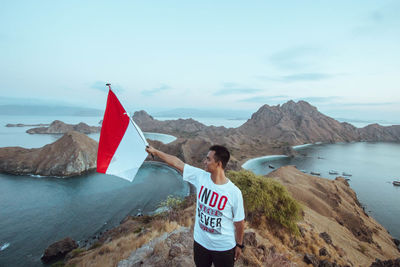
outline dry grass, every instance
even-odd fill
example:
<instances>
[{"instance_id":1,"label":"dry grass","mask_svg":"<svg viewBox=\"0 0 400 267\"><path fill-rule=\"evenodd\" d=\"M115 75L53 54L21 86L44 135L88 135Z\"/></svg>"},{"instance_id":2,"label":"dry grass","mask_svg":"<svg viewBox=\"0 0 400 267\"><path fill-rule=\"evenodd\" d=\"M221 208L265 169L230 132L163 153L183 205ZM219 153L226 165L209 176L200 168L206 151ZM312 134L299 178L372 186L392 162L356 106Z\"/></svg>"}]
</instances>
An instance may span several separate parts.
<instances>
[{"instance_id":1,"label":"dry grass","mask_svg":"<svg viewBox=\"0 0 400 267\"><path fill-rule=\"evenodd\" d=\"M118 262L129 257L131 253L151 240L161 235L166 232L172 232L180 226L192 227L194 223L195 210L194 199L192 196L184 200L180 209L173 209L168 212L151 217L147 216L136 218L131 218L125 222L125 224L119 227L124 230L119 231L115 230L112 234L113 240L107 243L100 244L92 249L80 253L66 263L69 265L80 267L87 267L91 266L102 267L116 266ZM158 251L163 251L160 246Z\"/></svg>"},{"instance_id":2,"label":"dry grass","mask_svg":"<svg viewBox=\"0 0 400 267\"><path fill-rule=\"evenodd\" d=\"M275 267L288 267L297 266L293 263L286 257L282 254L276 253L271 253L266 257L266 261L264 262L264 266Z\"/></svg>"},{"instance_id":3,"label":"dry grass","mask_svg":"<svg viewBox=\"0 0 400 267\"><path fill-rule=\"evenodd\" d=\"M151 240L159 236L165 232L171 232L180 226L175 222L162 221L161 219L156 219L150 223L149 227L152 231L146 231L139 233L132 233L114 240L108 243L102 245L98 248L82 253L68 262L68 265L75 265L78 267L90 267L88 266L105 267L116 266L118 262L129 257L132 251L133 251L147 243Z\"/></svg>"}]
</instances>

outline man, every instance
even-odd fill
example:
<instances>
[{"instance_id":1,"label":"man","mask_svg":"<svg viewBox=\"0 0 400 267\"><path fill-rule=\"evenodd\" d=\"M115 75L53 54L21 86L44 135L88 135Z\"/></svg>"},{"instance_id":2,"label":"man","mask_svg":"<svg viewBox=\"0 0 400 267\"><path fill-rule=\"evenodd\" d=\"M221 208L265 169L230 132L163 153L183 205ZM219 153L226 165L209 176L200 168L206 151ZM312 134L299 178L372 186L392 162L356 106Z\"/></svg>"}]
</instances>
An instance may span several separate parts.
<instances>
[{"instance_id":1,"label":"man","mask_svg":"<svg viewBox=\"0 0 400 267\"><path fill-rule=\"evenodd\" d=\"M210 266L213 262L215 267L224 266L233 266L235 261L240 257L243 248L244 222L244 212L242 195L240 189L233 184L225 175L225 169L230 157L229 151L223 146L215 145L210 148L205 160L205 171L201 169L186 164L176 157L165 153L150 146L146 148L147 152L160 158L169 165L179 170L183 175L183 179L193 184L196 189L197 206L194 230L194 260L197 267Z\"/></svg>"}]
</instances>

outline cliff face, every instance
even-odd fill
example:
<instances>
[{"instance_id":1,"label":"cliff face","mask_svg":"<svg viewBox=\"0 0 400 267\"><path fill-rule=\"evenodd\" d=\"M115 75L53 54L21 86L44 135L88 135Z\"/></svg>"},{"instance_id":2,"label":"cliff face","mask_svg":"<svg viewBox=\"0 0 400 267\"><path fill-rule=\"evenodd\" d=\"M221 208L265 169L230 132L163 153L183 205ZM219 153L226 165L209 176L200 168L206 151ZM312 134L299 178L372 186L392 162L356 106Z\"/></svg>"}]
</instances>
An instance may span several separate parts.
<instances>
[{"instance_id":1,"label":"cliff face","mask_svg":"<svg viewBox=\"0 0 400 267\"><path fill-rule=\"evenodd\" d=\"M68 124L58 120L54 120L49 126L50 127L43 127L33 128L26 131L27 133L32 134L63 134L71 131L75 131L86 134L95 133L101 132L100 131L101 127L91 126L88 125L82 122L76 125Z\"/></svg>"},{"instance_id":2,"label":"cliff face","mask_svg":"<svg viewBox=\"0 0 400 267\"><path fill-rule=\"evenodd\" d=\"M9 173L19 175L25 175L29 174L47 176L62 176L60 177L79 175L85 172L94 171L96 167L97 153L98 143L94 140L81 133L72 131L67 133L61 138L55 142L41 148L29 149L18 147L10 147L0 148L0 172Z\"/></svg>"}]
</instances>

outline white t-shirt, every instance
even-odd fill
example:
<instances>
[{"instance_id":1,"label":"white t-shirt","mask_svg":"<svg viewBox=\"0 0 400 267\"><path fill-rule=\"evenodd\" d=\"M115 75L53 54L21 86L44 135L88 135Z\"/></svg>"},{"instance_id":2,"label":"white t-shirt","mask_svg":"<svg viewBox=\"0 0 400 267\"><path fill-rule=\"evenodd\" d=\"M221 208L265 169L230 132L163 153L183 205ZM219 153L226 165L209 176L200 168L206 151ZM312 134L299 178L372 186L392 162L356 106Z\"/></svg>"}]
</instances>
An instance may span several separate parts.
<instances>
[{"instance_id":1,"label":"white t-shirt","mask_svg":"<svg viewBox=\"0 0 400 267\"><path fill-rule=\"evenodd\" d=\"M234 222L241 221L245 219L242 194L239 188L234 185L229 179L227 184L219 185L214 183L211 178L211 174L201 169L185 164L183 172L183 179L193 184L196 188L197 203L196 216L194 230L194 240L207 249L217 251L223 251L231 249L236 246Z\"/></svg>"}]
</instances>

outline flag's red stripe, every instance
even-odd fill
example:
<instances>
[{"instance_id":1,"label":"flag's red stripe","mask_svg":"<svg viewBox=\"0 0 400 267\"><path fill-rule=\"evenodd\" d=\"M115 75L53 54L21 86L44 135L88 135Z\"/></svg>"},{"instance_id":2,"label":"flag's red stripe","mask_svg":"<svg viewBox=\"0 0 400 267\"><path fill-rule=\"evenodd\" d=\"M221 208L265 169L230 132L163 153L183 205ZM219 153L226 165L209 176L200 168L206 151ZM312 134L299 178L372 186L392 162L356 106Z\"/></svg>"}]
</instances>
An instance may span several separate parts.
<instances>
[{"instance_id":1,"label":"flag's red stripe","mask_svg":"<svg viewBox=\"0 0 400 267\"><path fill-rule=\"evenodd\" d=\"M124 135L129 124L129 117L124 113L126 112L113 92L110 89L107 100L107 104L102 125L99 143L97 158L97 172L106 173L108 167L112 158L118 147Z\"/></svg>"}]
</instances>

